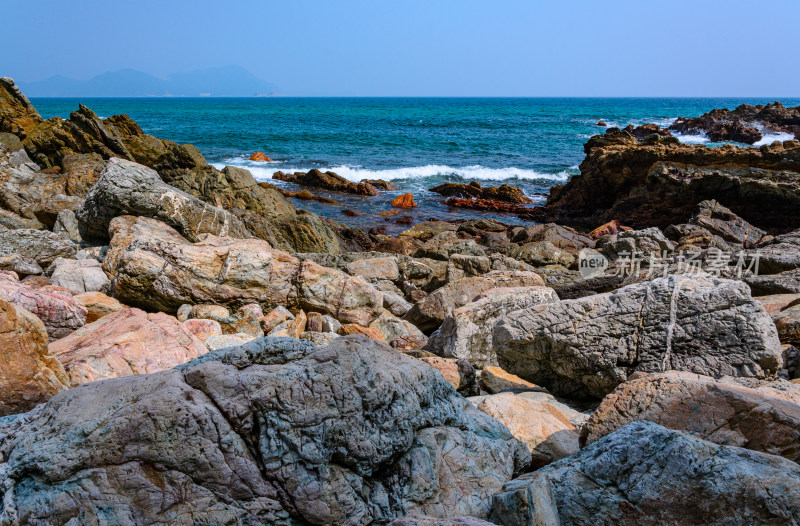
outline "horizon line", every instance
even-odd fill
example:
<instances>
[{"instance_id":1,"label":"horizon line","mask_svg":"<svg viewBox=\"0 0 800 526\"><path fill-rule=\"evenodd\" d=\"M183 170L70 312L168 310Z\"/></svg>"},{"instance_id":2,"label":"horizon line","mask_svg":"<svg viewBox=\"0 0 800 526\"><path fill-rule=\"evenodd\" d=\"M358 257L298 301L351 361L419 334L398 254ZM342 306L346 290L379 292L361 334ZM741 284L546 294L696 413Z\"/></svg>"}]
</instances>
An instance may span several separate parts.
<instances>
[{"instance_id":1,"label":"horizon line","mask_svg":"<svg viewBox=\"0 0 800 526\"><path fill-rule=\"evenodd\" d=\"M570 99L723 99L769 99L800 99L800 95L788 96L764 95L661 95L654 96L636 95L264 95L242 96L173 96L169 95L127 96L97 96L91 95L69 96L37 95L25 95L30 99L78 99L82 98L101 99L236 99L310 98L327 98L331 99L358 98L390 99L395 98L415 98L486 99L545 99L549 98Z\"/></svg>"}]
</instances>

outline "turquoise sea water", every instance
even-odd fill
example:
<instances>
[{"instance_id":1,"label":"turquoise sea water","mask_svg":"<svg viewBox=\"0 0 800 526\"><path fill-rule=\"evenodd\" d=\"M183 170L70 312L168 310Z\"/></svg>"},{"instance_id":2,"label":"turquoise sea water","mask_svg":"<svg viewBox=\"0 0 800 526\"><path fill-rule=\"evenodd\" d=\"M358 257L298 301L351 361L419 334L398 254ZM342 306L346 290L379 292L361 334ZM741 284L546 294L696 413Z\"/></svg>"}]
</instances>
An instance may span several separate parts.
<instances>
[{"instance_id":1,"label":"turquoise sea water","mask_svg":"<svg viewBox=\"0 0 800 526\"><path fill-rule=\"evenodd\" d=\"M562 184L575 173L584 156L582 145L591 135L605 131L597 122L619 127L653 122L666 126L679 116L694 117L718 107L733 108L742 103L763 104L775 99L545 98L277 98L231 99L31 99L42 115L67 117L82 102L102 117L125 112L138 122L145 132L182 143L193 143L215 166L232 165L249 168L257 179L268 180L275 171L331 170L351 180L381 178L393 181L401 190L370 199L320 192L342 201L341 206L302 202L300 206L351 224L375 226L375 213L387 208L388 199L407 190L414 193L420 207L406 213L415 219L469 217L485 215L463 209L451 210L440 202L444 199L426 190L445 181L478 181L487 186L507 183L521 186L539 204L551 185ZM254 151L263 151L277 162L255 163L246 160ZM350 218L340 213L343 208L357 209L366 215ZM514 216L491 215L506 222L518 222ZM782 99L785 106L799 105L800 99ZM682 137L685 142L704 142L704 137ZM791 138L773 134L766 141Z\"/></svg>"}]
</instances>

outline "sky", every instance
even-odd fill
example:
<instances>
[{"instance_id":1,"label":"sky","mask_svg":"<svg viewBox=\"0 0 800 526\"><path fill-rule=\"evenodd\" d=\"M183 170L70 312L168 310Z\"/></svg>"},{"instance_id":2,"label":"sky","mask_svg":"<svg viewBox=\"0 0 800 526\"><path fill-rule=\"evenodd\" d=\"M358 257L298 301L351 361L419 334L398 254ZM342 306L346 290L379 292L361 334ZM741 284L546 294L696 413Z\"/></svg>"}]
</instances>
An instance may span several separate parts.
<instances>
[{"instance_id":1,"label":"sky","mask_svg":"<svg viewBox=\"0 0 800 526\"><path fill-rule=\"evenodd\" d=\"M0 75L33 82L58 74L82 80L107 71L131 68L162 77L174 72L237 64L279 87L281 94L296 96L681 96L800 97L800 59L798 54L800 2L794 0L728 1L707 0L658 2L646 1L502 1L443 0L229 1L140 0L128 2L89 0L0 0L0 11L7 22L0 33Z\"/></svg>"}]
</instances>

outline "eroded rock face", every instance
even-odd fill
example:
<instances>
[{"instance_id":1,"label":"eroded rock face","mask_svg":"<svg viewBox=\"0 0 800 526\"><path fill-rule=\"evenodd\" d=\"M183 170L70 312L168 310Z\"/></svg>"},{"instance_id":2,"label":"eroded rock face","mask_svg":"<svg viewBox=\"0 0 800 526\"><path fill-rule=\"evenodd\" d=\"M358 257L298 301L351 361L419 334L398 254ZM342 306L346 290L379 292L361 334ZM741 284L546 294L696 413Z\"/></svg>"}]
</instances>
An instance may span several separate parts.
<instances>
[{"instance_id":1,"label":"eroded rock face","mask_svg":"<svg viewBox=\"0 0 800 526\"><path fill-rule=\"evenodd\" d=\"M492 271L481 276L465 278L445 285L415 304L403 318L413 323L423 331L436 329L441 324L450 312L473 301L481 294L493 288L514 287L544 286L544 282L540 276L534 272L520 271Z\"/></svg>"},{"instance_id":2,"label":"eroded rock face","mask_svg":"<svg viewBox=\"0 0 800 526\"><path fill-rule=\"evenodd\" d=\"M0 425L0 464L5 495L1 511L17 516L22 524L44 516L53 523L106 521L124 524L133 515L139 523L176 523L187 519L214 524L258 523L365 524L415 513L438 517L464 516L487 517L492 494L527 464L528 452L501 424L472 407L433 369L382 345L353 335L319 349L296 340L263 338L233 349L209 353L175 370L90 383L64 393L28 415Z\"/></svg>"},{"instance_id":3,"label":"eroded rock face","mask_svg":"<svg viewBox=\"0 0 800 526\"><path fill-rule=\"evenodd\" d=\"M110 229L112 240L103 267L112 278L111 289L115 297L128 304L173 313L183 304L205 303L236 307L256 302L266 309L282 306L310 309L329 314L344 322L368 325L383 311L381 293L361 279L330 268L323 267L307 260L302 263L290 254L271 248L267 242L256 239L237 239L208 235L196 243L190 243L167 225L152 219L124 216L113 219Z\"/></svg>"},{"instance_id":4,"label":"eroded rock face","mask_svg":"<svg viewBox=\"0 0 800 526\"><path fill-rule=\"evenodd\" d=\"M32 129L43 121L41 117L24 94L19 89L11 78L3 77L0 80L0 132L12 133L24 139L28 130Z\"/></svg>"},{"instance_id":5,"label":"eroded rock face","mask_svg":"<svg viewBox=\"0 0 800 526\"><path fill-rule=\"evenodd\" d=\"M627 225L638 228L686 223L693 215L696 205L705 200L714 199L745 220L761 228L783 231L793 228L800 223L800 181L800 143L792 140L757 149L728 146L720 148L681 144L639 143L629 134L616 134L628 136L624 139L613 134L593 137L585 146L587 155L580 167L581 173L571 179L561 190L552 192L545 207L530 211L533 219L589 227L615 219Z\"/></svg>"},{"instance_id":6,"label":"eroded rock face","mask_svg":"<svg viewBox=\"0 0 800 526\"><path fill-rule=\"evenodd\" d=\"M316 169L313 169L308 172L296 172L292 174L285 173L280 171L273 174L272 178L304 186L319 187L335 191L367 196L374 196L379 194L378 190L370 184L365 182L357 183L352 182L332 172L322 172Z\"/></svg>"},{"instance_id":7,"label":"eroded rock face","mask_svg":"<svg viewBox=\"0 0 800 526\"><path fill-rule=\"evenodd\" d=\"M66 336L85 324L88 312L86 308L74 300L69 291L52 286L32 287L27 281L20 282L14 273L0 271L0 298L15 304L30 312L42 320L51 339L57 339Z\"/></svg>"},{"instance_id":8,"label":"eroded rock face","mask_svg":"<svg viewBox=\"0 0 800 526\"><path fill-rule=\"evenodd\" d=\"M706 276L674 275L628 286L613 292L578 299L538 305L508 315L495 326L493 337L499 364L502 368L548 389L555 394L602 398L635 371L656 372L675 369L716 377L727 375L764 378L773 375L781 365L780 344L775 326L759 302L751 297L748 287L742 282Z\"/></svg>"},{"instance_id":9,"label":"eroded rock face","mask_svg":"<svg viewBox=\"0 0 800 526\"><path fill-rule=\"evenodd\" d=\"M444 183L429 190L446 197L457 197L492 200L508 203L526 204L533 201L525 195L521 188L505 184L498 187L482 187L480 183L474 181L468 184L450 183Z\"/></svg>"},{"instance_id":10,"label":"eroded rock face","mask_svg":"<svg viewBox=\"0 0 800 526\"><path fill-rule=\"evenodd\" d=\"M718 380L709 377L676 371L652 374L624 383L606 397L582 430L581 444L594 442L631 422L645 420L719 444L736 446L781 456L796 461L800 456L800 387L787 382L764 382L759 386L749 387L730 378Z\"/></svg>"},{"instance_id":11,"label":"eroded rock face","mask_svg":"<svg viewBox=\"0 0 800 526\"><path fill-rule=\"evenodd\" d=\"M578 452L579 448L579 432L568 418L556 405L512 393L502 393L494 395L482 396L470 398L470 400L477 408L502 422L516 438L522 441L532 453L532 468L538 468Z\"/></svg>"},{"instance_id":12,"label":"eroded rock face","mask_svg":"<svg viewBox=\"0 0 800 526\"><path fill-rule=\"evenodd\" d=\"M78 246L68 240L65 240L56 234L43 230L24 229L6 230L0 229L0 257L15 255L32 260L43 267L47 266L59 257L70 258L76 254Z\"/></svg>"},{"instance_id":13,"label":"eroded rock face","mask_svg":"<svg viewBox=\"0 0 800 526\"><path fill-rule=\"evenodd\" d=\"M476 300L454 310L447 315L435 336L431 338L427 350L445 357L465 359L477 367L493 366L497 365L497 357L494 350L493 335L494 325L510 313L543 303L557 302L559 300L554 290L546 287L491 288L479 296Z\"/></svg>"},{"instance_id":14,"label":"eroded rock face","mask_svg":"<svg viewBox=\"0 0 800 526\"><path fill-rule=\"evenodd\" d=\"M77 213L83 238L107 240L109 224L114 217L125 215L135 215L158 219L174 227L190 240L196 240L203 233L241 238L251 237L246 227L232 214L220 208L212 206L163 182L156 171L133 162L113 157L107 164L98 181L92 188Z\"/></svg>"},{"instance_id":15,"label":"eroded rock face","mask_svg":"<svg viewBox=\"0 0 800 526\"><path fill-rule=\"evenodd\" d=\"M69 387L69 381L62 366L55 357L48 353L47 344L48 337L43 322L28 311L9 302L0 299L0 417L30 410L37 404L45 401L57 393Z\"/></svg>"},{"instance_id":16,"label":"eroded rock face","mask_svg":"<svg viewBox=\"0 0 800 526\"><path fill-rule=\"evenodd\" d=\"M793 462L780 457L729 446L720 446L677 431L668 430L651 422L637 422L628 425L585 448L570 458L521 477L507 484L503 492L495 497L492 521L504 526L531 526L541 524L598 524L607 525L676 524L757 524L771 523L792 524L800 514L800 468Z\"/></svg>"},{"instance_id":17,"label":"eroded rock face","mask_svg":"<svg viewBox=\"0 0 800 526\"><path fill-rule=\"evenodd\" d=\"M146 313L138 309L129 308L108 315L49 345L49 350L63 365L73 386L104 379L157 372L185 363L208 352L204 344L174 318L162 313Z\"/></svg>"}]
</instances>

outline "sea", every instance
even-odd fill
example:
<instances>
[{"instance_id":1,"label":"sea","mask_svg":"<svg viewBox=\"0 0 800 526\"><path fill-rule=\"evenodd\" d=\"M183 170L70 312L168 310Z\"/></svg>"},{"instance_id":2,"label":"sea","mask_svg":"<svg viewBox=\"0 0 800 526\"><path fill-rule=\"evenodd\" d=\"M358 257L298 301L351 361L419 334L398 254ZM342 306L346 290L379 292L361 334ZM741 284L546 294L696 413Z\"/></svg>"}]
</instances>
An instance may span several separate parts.
<instances>
[{"instance_id":1,"label":"sea","mask_svg":"<svg viewBox=\"0 0 800 526\"><path fill-rule=\"evenodd\" d=\"M679 117L696 117L715 108L734 108L740 104L767 104L776 98L308 98L269 97L263 98L34 98L30 100L44 117L67 117L83 103L103 118L126 112L146 133L181 143L193 143L211 164L221 168L228 165L246 168L259 180L297 191L294 185L271 179L276 171L290 172L317 169L334 172L350 180L385 179L399 187L375 197L359 197L311 187L313 193L336 199L336 204L294 200L297 206L348 224L366 228L384 225L391 232L409 227L396 225L397 216L385 218L378 213L390 209L389 200L403 193L412 192L419 207L400 212L411 221L469 219L486 217L512 224L525 224L514 215L447 207L443 197L428 190L444 182L478 182L486 187L507 184L520 186L536 206L543 204L551 186L564 184L577 173L584 157L583 144L593 135L604 132L607 127L655 123L665 128ZM758 145L793 138L785 133L768 133ZM266 153L274 162L255 162L247 160L256 150ZM702 135L677 137L683 142L712 144ZM800 105L800 99L779 99L787 106ZM344 215L343 210L355 211L357 215Z\"/></svg>"}]
</instances>

